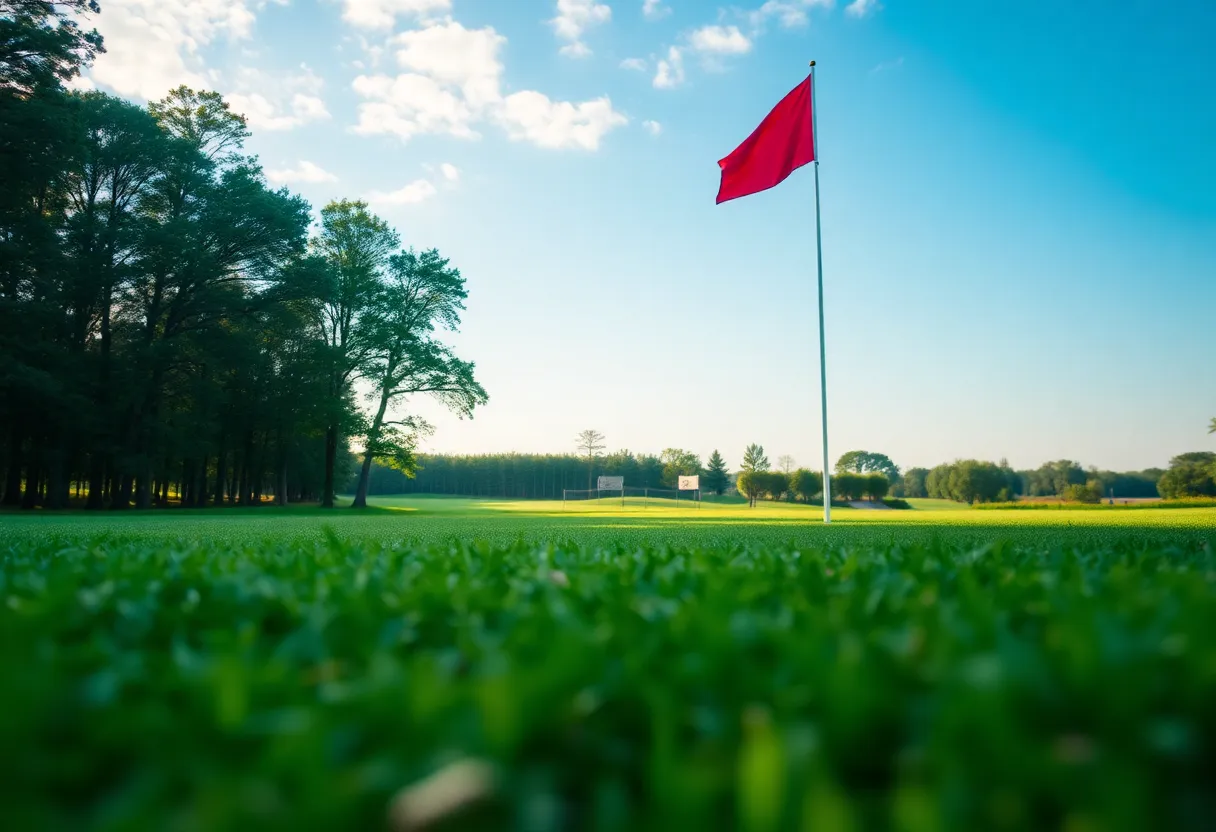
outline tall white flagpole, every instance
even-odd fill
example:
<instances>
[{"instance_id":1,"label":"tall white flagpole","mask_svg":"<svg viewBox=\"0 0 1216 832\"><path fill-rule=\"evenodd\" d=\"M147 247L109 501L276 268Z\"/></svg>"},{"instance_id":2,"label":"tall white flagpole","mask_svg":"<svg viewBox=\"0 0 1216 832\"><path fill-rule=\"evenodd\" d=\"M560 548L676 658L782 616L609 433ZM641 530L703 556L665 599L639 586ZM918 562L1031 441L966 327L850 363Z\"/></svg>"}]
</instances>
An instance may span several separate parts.
<instances>
[{"instance_id":1,"label":"tall white flagpole","mask_svg":"<svg viewBox=\"0 0 1216 832\"><path fill-rule=\"evenodd\" d=\"M821 380L822 423L823 443L823 477L824 523L831 524L831 495L828 438L828 420L826 374L826 358L824 314L822 245L820 214L819 162L820 152L817 128L817 108L815 98L815 61L811 61L811 107L814 160L817 258L818 264L818 292Z\"/></svg>"}]
</instances>

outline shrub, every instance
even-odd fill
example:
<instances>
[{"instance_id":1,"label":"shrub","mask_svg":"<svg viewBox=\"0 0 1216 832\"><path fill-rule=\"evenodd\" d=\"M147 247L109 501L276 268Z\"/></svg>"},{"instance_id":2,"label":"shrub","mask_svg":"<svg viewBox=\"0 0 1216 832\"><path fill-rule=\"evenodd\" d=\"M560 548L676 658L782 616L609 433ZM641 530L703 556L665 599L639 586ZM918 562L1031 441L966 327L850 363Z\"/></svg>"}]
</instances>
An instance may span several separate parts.
<instances>
[{"instance_id":1,"label":"shrub","mask_svg":"<svg viewBox=\"0 0 1216 832\"><path fill-rule=\"evenodd\" d=\"M759 479L761 492L768 495L771 500L778 501L790 489L790 478L782 472L761 472L756 475Z\"/></svg>"},{"instance_id":2,"label":"shrub","mask_svg":"<svg viewBox=\"0 0 1216 832\"><path fill-rule=\"evenodd\" d=\"M862 475L851 473L843 473L832 476L831 482L833 495L845 501L860 500L865 492L867 477Z\"/></svg>"},{"instance_id":3,"label":"shrub","mask_svg":"<svg viewBox=\"0 0 1216 832\"><path fill-rule=\"evenodd\" d=\"M876 501L882 500L888 494L891 485L889 480L885 474L879 473L872 473L865 476L865 491L871 500Z\"/></svg>"},{"instance_id":4,"label":"shrub","mask_svg":"<svg viewBox=\"0 0 1216 832\"><path fill-rule=\"evenodd\" d=\"M890 497L882 499L882 503L890 508L895 509L907 510L913 508L906 500L897 498L888 498Z\"/></svg>"},{"instance_id":5,"label":"shrub","mask_svg":"<svg viewBox=\"0 0 1216 832\"><path fill-rule=\"evenodd\" d=\"M1062 496L1065 501L1091 504L1100 503L1101 496L1096 487L1091 484L1082 485L1076 484L1071 484L1064 488Z\"/></svg>"},{"instance_id":6,"label":"shrub","mask_svg":"<svg viewBox=\"0 0 1216 832\"><path fill-rule=\"evenodd\" d=\"M804 469L798 469L792 476L790 482L790 488L797 496L805 502L810 502L812 498L821 493L823 489L823 479L821 474Z\"/></svg>"}]
</instances>

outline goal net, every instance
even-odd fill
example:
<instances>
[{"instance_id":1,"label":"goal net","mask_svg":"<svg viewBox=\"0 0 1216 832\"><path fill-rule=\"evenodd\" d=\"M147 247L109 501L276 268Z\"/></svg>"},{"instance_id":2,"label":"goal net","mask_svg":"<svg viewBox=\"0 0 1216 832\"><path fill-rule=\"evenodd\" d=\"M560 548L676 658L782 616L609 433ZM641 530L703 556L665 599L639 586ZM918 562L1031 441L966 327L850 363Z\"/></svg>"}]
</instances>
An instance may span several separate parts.
<instances>
[{"instance_id":1,"label":"goal net","mask_svg":"<svg viewBox=\"0 0 1216 832\"><path fill-rule=\"evenodd\" d=\"M563 505L568 503L584 509L589 509L602 507L606 510L625 508L699 507L699 493L673 489L623 486L618 488L581 490L567 489L563 491Z\"/></svg>"}]
</instances>

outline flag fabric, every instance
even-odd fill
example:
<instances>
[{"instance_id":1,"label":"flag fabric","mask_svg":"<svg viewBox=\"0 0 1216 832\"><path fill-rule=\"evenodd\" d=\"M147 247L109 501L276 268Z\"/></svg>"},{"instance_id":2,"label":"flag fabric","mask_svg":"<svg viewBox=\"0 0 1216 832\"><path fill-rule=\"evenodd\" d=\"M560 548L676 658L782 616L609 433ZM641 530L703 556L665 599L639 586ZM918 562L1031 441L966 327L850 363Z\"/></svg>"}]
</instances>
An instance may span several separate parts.
<instances>
[{"instance_id":1,"label":"flag fabric","mask_svg":"<svg viewBox=\"0 0 1216 832\"><path fill-rule=\"evenodd\" d=\"M772 188L786 179L794 170L815 160L812 109L811 77L809 77L781 100L746 140L719 162L721 180L717 204Z\"/></svg>"}]
</instances>

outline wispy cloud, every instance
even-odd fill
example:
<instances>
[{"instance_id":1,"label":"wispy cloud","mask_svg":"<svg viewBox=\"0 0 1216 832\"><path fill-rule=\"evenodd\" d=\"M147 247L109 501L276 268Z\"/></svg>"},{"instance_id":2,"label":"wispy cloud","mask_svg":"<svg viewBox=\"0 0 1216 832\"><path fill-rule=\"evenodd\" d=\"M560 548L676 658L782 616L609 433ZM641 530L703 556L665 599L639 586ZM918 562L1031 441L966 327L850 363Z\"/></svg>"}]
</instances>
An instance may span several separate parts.
<instances>
[{"instance_id":1,"label":"wispy cloud","mask_svg":"<svg viewBox=\"0 0 1216 832\"><path fill-rule=\"evenodd\" d=\"M846 14L859 18L865 17L878 11L881 7L880 3L876 0L852 0L845 9Z\"/></svg>"},{"instance_id":2,"label":"wispy cloud","mask_svg":"<svg viewBox=\"0 0 1216 832\"><path fill-rule=\"evenodd\" d=\"M330 183L338 181L338 177L310 161L302 160L293 168L274 169L266 171L267 179L276 184L301 183Z\"/></svg>"},{"instance_id":3,"label":"wispy cloud","mask_svg":"<svg viewBox=\"0 0 1216 832\"><path fill-rule=\"evenodd\" d=\"M592 0L556 0L556 15L550 22L558 38L569 42L560 48L559 53L569 57L580 58L590 56L592 51L581 39L585 31L595 26L608 22L611 18L611 9L608 5Z\"/></svg>"},{"instance_id":4,"label":"wispy cloud","mask_svg":"<svg viewBox=\"0 0 1216 832\"><path fill-rule=\"evenodd\" d=\"M737 26L706 25L692 32L689 37L689 43L692 49L702 54L719 55L737 55L744 54L750 51L752 47L752 41L740 32Z\"/></svg>"},{"instance_id":5,"label":"wispy cloud","mask_svg":"<svg viewBox=\"0 0 1216 832\"><path fill-rule=\"evenodd\" d=\"M362 28L391 30L398 16L412 16L426 18L451 11L451 0L343 0L343 19L352 25Z\"/></svg>"},{"instance_id":6,"label":"wispy cloud","mask_svg":"<svg viewBox=\"0 0 1216 832\"><path fill-rule=\"evenodd\" d=\"M679 47L671 46L668 51L667 56L657 62L656 73L652 82L654 87L660 89L671 89L677 87L685 81L685 72L683 64L683 54Z\"/></svg>"},{"instance_id":7,"label":"wispy cloud","mask_svg":"<svg viewBox=\"0 0 1216 832\"><path fill-rule=\"evenodd\" d=\"M478 139L481 124L497 124L511 138L547 148L577 148L595 151L606 134L629 120L614 109L607 96L581 102L555 101L537 90L524 90L505 96L502 89L503 64L498 56L508 40L490 27L469 30L450 18L396 35L389 43L401 74L359 74L351 86L362 99L354 132L363 135L391 134L407 139L424 134L445 134L467 139Z\"/></svg>"},{"instance_id":8,"label":"wispy cloud","mask_svg":"<svg viewBox=\"0 0 1216 832\"><path fill-rule=\"evenodd\" d=\"M373 205L391 206L417 204L425 201L438 194L438 189L431 181L424 179L417 179L396 190L388 192L373 192L367 195L367 201Z\"/></svg>"},{"instance_id":9,"label":"wispy cloud","mask_svg":"<svg viewBox=\"0 0 1216 832\"><path fill-rule=\"evenodd\" d=\"M642 10L643 16L649 20L657 20L671 13L670 7L664 6L662 0L644 0Z\"/></svg>"},{"instance_id":10,"label":"wispy cloud","mask_svg":"<svg viewBox=\"0 0 1216 832\"><path fill-rule=\"evenodd\" d=\"M662 126L659 122L652 120L646 120L642 122L642 126L653 136L658 136L662 131Z\"/></svg>"},{"instance_id":11,"label":"wispy cloud","mask_svg":"<svg viewBox=\"0 0 1216 832\"><path fill-rule=\"evenodd\" d=\"M881 62L871 69L871 74L877 74L883 72L895 70L903 67L904 59L902 56L898 58L890 61Z\"/></svg>"}]
</instances>

